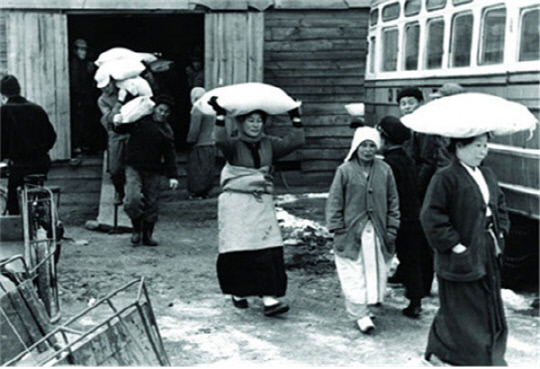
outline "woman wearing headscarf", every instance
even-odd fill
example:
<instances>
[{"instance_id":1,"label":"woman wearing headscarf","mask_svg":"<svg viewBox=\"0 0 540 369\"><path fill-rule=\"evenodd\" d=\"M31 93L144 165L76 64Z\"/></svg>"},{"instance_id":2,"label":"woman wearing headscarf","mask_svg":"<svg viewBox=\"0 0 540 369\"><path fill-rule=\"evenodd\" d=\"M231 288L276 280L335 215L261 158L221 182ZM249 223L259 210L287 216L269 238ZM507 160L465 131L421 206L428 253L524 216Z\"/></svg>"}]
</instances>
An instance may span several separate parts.
<instances>
[{"instance_id":1,"label":"woman wearing headscarf","mask_svg":"<svg viewBox=\"0 0 540 369\"><path fill-rule=\"evenodd\" d=\"M218 103L216 97L212 97L209 103L217 113L215 130L216 146L223 154L227 162L222 171L220 182L222 191L218 199L219 252L217 263L217 272L220 285L223 293L232 295L233 305L238 308L248 308L247 296L261 296L266 317L284 313L289 310L289 305L278 298L285 296L287 283L283 254L283 242L275 211L273 200L273 185L272 168L275 161L303 145L305 140L304 133L298 109L289 111L293 126L292 130L282 138L264 135L263 128L268 116L265 112L258 110L237 117L239 128L239 136L233 138L229 136L225 127L225 110Z\"/></svg>"},{"instance_id":2,"label":"woman wearing headscarf","mask_svg":"<svg viewBox=\"0 0 540 369\"><path fill-rule=\"evenodd\" d=\"M400 221L398 194L391 167L374 155L381 146L380 134L372 127L362 127L356 129L350 150L343 163L337 169L328 196L326 207L326 219L328 230L334 234L333 248L338 275L345 298L345 303L348 314L356 321L361 332L368 334L374 329L368 305L374 305L383 302L386 285L388 265L394 252L394 244Z\"/></svg>"},{"instance_id":3,"label":"woman wearing headscarf","mask_svg":"<svg viewBox=\"0 0 540 369\"><path fill-rule=\"evenodd\" d=\"M213 116L204 114L194 106L191 111L190 126L186 141L193 146L188 155L187 160L187 187L191 198L206 198L213 185L213 178L216 155L215 141L213 135L215 123L215 119ZM201 87L196 87L191 90L191 99L192 105L205 93L205 89Z\"/></svg>"},{"instance_id":4,"label":"woman wearing headscarf","mask_svg":"<svg viewBox=\"0 0 540 369\"><path fill-rule=\"evenodd\" d=\"M503 194L491 169L480 165L487 154L488 133L474 137L459 139L451 139L450 151L456 154L451 165L437 172L430 182L422 208L420 218L425 234L434 252L435 269L438 281L440 306L431 327L425 356L428 361L442 361L449 364L470 366L507 365L504 359L507 337L507 328L500 290L500 277L501 257L504 250L504 236L508 233L510 225Z\"/></svg>"}]
</instances>

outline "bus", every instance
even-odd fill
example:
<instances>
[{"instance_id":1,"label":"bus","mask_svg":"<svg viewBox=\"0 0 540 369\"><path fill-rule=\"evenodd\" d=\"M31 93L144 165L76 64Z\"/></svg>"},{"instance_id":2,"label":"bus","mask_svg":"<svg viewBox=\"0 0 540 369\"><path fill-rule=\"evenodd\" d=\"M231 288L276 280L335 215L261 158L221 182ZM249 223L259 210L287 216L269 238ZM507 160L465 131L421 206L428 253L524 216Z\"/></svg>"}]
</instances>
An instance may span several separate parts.
<instances>
[{"instance_id":1,"label":"bus","mask_svg":"<svg viewBox=\"0 0 540 369\"><path fill-rule=\"evenodd\" d=\"M419 87L426 99L445 83L459 83L466 91L487 93L526 105L538 118L540 114L540 2L536 0L372 0L369 18L368 47L365 80L365 107L366 123L373 126L385 115L400 116L396 98L399 89L408 86ZM485 163L495 171L505 194L508 207L512 214L513 242L516 263L526 264L536 259L536 275L538 271L538 230L540 215L540 162L539 129L530 137L530 132L522 132L507 136L494 137L490 143L490 152Z\"/></svg>"}]
</instances>

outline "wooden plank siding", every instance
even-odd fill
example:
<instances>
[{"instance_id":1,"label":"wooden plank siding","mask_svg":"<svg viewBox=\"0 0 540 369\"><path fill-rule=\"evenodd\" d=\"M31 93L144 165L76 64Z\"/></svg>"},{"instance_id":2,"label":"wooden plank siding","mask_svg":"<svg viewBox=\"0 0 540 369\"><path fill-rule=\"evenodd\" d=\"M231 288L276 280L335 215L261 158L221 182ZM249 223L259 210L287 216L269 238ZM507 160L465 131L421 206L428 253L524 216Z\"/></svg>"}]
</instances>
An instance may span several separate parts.
<instances>
[{"instance_id":1,"label":"wooden plank siding","mask_svg":"<svg viewBox=\"0 0 540 369\"><path fill-rule=\"evenodd\" d=\"M15 11L8 11L6 32L7 36L7 70L18 78L21 85L22 95L42 106L49 116L57 135L57 140L50 153L52 160L65 159L70 158L70 119L69 96L69 76L67 54L67 25L65 13L58 11Z\"/></svg>"},{"instance_id":2,"label":"wooden plank siding","mask_svg":"<svg viewBox=\"0 0 540 369\"><path fill-rule=\"evenodd\" d=\"M7 17L6 15L6 11L0 11L0 77L7 74L7 46L6 25L6 21Z\"/></svg>"},{"instance_id":3,"label":"wooden plank siding","mask_svg":"<svg viewBox=\"0 0 540 369\"><path fill-rule=\"evenodd\" d=\"M266 11L265 17L264 81L282 88L289 94L302 102L302 116L306 131L306 145L296 153L285 158L287 160L298 160L303 173L307 175L315 174L320 178L332 177L335 169L342 161L350 146L353 130L349 128L350 118L343 105L364 100L364 79L367 44L368 9L332 10L306 10ZM285 116L273 120L269 128L269 134L282 135L289 127L290 123Z\"/></svg>"}]
</instances>

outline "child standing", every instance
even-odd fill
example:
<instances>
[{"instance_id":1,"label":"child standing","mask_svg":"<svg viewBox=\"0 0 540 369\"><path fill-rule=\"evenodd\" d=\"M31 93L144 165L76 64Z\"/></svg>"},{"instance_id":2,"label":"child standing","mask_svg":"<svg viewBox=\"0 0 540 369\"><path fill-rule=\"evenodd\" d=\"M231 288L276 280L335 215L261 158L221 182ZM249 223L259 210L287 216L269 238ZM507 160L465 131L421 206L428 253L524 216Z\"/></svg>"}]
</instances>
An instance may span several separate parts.
<instances>
[{"instance_id":1,"label":"child standing","mask_svg":"<svg viewBox=\"0 0 540 369\"><path fill-rule=\"evenodd\" d=\"M342 164L337 168L333 182L330 188L326 208L326 220L329 231L334 233L334 250L336 267L345 298L347 312L357 323L362 332L368 334L375 328L370 316L368 305L379 303L383 301L386 285L387 266L394 252L394 243L399 225L399 216L398 194L391 168L380 159L375 157L375 153L381 146L380 134L373 128L367 126L356 129L349 153Z\"/></svg>"}]
</instances>

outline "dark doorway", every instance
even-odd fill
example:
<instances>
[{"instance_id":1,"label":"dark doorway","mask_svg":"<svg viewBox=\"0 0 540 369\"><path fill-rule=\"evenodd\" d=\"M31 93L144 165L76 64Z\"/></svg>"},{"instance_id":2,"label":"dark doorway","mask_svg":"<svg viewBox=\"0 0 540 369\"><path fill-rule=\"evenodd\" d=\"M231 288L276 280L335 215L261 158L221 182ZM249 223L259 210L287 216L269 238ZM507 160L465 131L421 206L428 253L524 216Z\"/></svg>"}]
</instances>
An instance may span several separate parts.
<instances>
[{"instance_id":1,"label":"dark doorway","mask_svg":"<svg viewBox=\"0 0 540 369\"><path fill-rule=\"evenodd\" d=\"M175 101L174 117L171 121L171 125L175 133L175 143L178 151L186 151L186 143L185 139L189 128L189 113L191 106L189 96L190 89L186 72L186 68L193 59L195 53L204 62L204 14L128 14L68 15L68 31L70 46L78 38L86 39L88 46L88 60L96 60L100 53L114 47L125 47L134 51L156 53L163 59L173 61L173 68L169 71L155 74L156 78L166 92L172 95ZM96 101L100 91L96 91ZM98 115L97 105L94 106Z\"/></svg>"}]
</instances>

